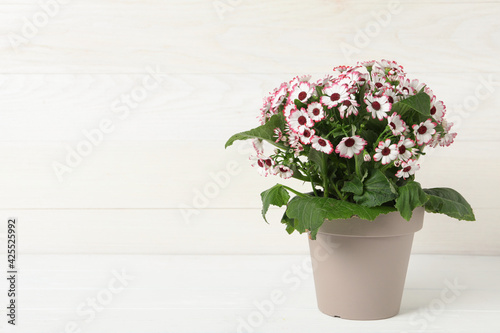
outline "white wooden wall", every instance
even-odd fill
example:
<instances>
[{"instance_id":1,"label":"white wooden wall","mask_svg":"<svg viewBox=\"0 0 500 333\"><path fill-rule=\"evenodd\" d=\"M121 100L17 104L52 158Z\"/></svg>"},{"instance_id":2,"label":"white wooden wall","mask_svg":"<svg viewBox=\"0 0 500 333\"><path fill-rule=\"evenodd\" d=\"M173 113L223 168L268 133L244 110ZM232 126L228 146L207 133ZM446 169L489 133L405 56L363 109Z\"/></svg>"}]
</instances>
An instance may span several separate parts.
<instances>
[{"instance_id":1,"label":"white wooden wall","mask_svg":"<svg viewBox=\"0 0 500 333\"><path fill-rule=\"evenodd\" d=\"M333 66L371 59L394 59L404 66L410 77L425 81L448 106L449 118L455 122L459 135L454 145L428 156L417 178L426 187L448 186L459 190L474 207L478 222L460 222L441 216L427 215L424 228L415 238L414 252L428 253L500 254L499 164L500 124L498 113L500 85L498 58L500 47L500 1L419 1L331 0L289 1L232 0L212 1L190 0L0 0L0 222L11 216L18 216L21 253L307 253L306 236L288 236L279 222L281 210L271 209L268 226L260 217L260 193L280 180L260 177L247 162L248 146L240 145L224 150L224 141L232 134L255 126L262 98L275 86L297 74L314 74L316 78L330 72ZM68 150L79 149L87 155L80 160L71 157L72 167L58 177L54 171L54 163L67 164ZM132 95L129 106L120 100ZM204 190L210 198L200 198ZM85 132L95 141L91 144Z\"/></svg>"}]
</instances>

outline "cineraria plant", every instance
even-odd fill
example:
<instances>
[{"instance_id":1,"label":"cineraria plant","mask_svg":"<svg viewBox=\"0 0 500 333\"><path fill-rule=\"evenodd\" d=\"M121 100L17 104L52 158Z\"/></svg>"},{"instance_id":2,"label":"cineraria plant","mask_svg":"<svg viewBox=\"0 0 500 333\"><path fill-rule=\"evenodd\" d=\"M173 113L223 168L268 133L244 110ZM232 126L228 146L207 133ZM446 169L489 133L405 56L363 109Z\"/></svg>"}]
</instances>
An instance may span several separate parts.
<instances>
[{"instance_id":1,"label":"cineraria plant","mask_svg":"<svg viewBox=\"0 0 500 333\"><path fill-rule=\"evenodd\" d=\"M311 183L311 193L301 193L287 186L278 184L261 194L263 205L262 213L264 218L270 205L287 206L282 219L289 233L309 231L314 240L319 228L326 219L346 219L355 216L372 221L380 214L398 211L403 218L410 220L413 210L422 205L428 213L443 213L460 220L476 220L471 207L459 193L449 188L422 189L419 183L415 181L415 174L420 168L418 162L426 147L449 146L457 134L450 131L453 125L445 120L446 109L442 101L438 100L429 87L415 79L408 79L402 67L393 61L365 61L356 67L340 66L334 69L335 75L329 75L314 83L309 76L295 77L291 81L283 83L266 98L259 118L261 126L232 136L226 143L226 148L237 140L252 139L255 152L251 159L261 175L277 175L284 179L292 178ZM263 141L271 143L275 148L272 154L265 155ZM296 195L291 201L289 192Z\"/></svg>"}]
</instances>

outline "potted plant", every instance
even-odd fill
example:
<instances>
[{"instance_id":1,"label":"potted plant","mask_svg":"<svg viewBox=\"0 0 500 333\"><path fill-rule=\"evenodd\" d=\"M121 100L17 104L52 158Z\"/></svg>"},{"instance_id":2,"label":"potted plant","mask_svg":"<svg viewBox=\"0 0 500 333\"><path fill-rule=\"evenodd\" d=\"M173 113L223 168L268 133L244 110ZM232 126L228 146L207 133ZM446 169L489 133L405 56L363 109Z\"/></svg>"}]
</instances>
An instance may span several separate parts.
<instances>
[{"instance_id":1,"label":"potted plant","mask_svg":"<svg viewBox=\"0 0 500 333\"><path fill-rule=\"evenodd\" d=\"M335 75L329 75L315 82L308 76L295 77L291 81L283 83L266 98L259 117L261 125L251 130L233 135L226 143L226 148L238 140L252 139L255 152L251 159L261 175L277 175L284 179L294 178L311 184L311 193L302 193L282 184L278 184L261 193L263 218L271 205L287 207L281 221L289 232L308 233L319 309L329 315L351 319L381 319L396 315L399 310L414 233L422 227L424 210L429 213L441 213L460 220L475 221L472 208L458 192L449 188L423 189L415 179L419 158L426 154L426 149L453 144L456 133L451 132L452 123L445 120L446 108L429 87L415 79L410 80L400 65L393 61L365 61L355 66L341 66L334 68ZM274 149L271 154L264 153L264 142L270 143Z\"/></svg>"}]
</instances>

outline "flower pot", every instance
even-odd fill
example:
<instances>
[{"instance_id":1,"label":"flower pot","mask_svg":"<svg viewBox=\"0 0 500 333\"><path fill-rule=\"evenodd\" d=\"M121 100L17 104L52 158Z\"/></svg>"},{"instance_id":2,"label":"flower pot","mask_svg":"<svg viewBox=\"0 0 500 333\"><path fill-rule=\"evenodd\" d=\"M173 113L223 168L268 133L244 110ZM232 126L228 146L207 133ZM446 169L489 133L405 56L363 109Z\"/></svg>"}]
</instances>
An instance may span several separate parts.
<instances>
[{"instance_id":1,"label":"flower pot","mask_svg":"<svg viewBox=\"0 0 500 333\"><path fill-rule=\"evenodd\" d=\"M424 212L423 207L418 207L413 213L412 219L408 221L402 219L398 212L381 215L373 221L362 220L358 218L353 218L346 220L334 220L326 221L319 230L316 241L309 239L310 248L317 299L319 310L328 315L345 319L366 320L382 319L394 316L399 312L414 233L422 228Z\"/></svg>"}]
</instances>

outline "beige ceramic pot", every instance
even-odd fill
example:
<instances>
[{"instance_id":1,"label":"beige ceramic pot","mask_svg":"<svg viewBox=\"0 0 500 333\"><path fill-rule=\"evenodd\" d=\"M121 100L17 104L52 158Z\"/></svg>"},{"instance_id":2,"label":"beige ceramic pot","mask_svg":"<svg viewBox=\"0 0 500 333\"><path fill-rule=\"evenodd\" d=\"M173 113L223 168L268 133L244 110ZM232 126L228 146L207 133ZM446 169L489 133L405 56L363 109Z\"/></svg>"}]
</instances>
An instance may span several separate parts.
<instances>
[{"instance_id":1,"label":"beige ceramic pot","mask_svg":"<svg viewBox=\"0 0 500 333\"><path fill-rule=\"evenodd\" d=\"M422 228L424 212L424 208L418 207L413 213L411 221L403 220L397 211L377 217L373 222L356 218L326 221L319 230L316 241L309 239L310 248L318 306L321 311L328 315L346 319L367 320L382 319L394 316L399 312L414 233Z\"/></svg>"}]
</instances>

